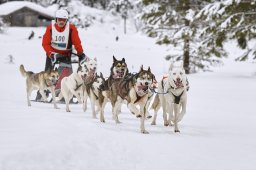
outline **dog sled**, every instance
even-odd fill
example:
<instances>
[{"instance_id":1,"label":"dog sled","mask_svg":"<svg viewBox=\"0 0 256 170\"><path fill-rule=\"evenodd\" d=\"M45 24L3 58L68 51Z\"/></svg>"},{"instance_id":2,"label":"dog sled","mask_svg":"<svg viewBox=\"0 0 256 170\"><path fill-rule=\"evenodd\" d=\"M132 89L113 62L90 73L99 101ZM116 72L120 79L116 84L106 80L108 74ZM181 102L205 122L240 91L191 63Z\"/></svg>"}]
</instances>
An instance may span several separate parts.
<instances>
[{"instance_id":1,"label":"dog sled","mask_svg":"<svg viewBox=\"0 0 256 170\"><path fill-rule=\"evenodd\" d=\"M54 62L53 68L58 70L59 76L59 78L56 84L55 91L56 96L57 98L60 92L61 86L61 80L65 77L67 77L72 74L73 70L73 66L71 66L79 63L78 59L78 55L75 53L71 53L71 61L67 63L68 62L64 62L58 61L55 63ZM46 92L45 90L46 97L47 95L47 100L48 102L43 101L41 95L38 90L35 100L31 100L32 102L36 102L51 103L53 99L50 93L51 92L47 90ZM78 103L76 98L74 97L73 97L70 102L70 104L76 104ZM62 100L59 100L58 104L59 103L63 104L66 103Z\"/></svg>"}]
</instances>

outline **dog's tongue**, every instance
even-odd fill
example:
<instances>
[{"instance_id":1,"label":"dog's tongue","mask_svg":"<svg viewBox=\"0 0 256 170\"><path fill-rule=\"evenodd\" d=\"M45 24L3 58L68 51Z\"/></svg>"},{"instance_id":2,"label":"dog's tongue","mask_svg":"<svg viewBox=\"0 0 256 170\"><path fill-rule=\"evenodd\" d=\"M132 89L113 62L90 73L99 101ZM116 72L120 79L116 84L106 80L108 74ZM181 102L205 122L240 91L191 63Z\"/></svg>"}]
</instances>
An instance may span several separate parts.
<instances>
[{"instance_id":1,"label":"dog's tongue","mask_svg":"<svg viewBox=\"0 0 256 170\"><path fill-rule=\"evenodd\" d=\"M57 84L57 81L55 80L48 80L47 83L48 86L52 86Z\"/></svg>"},{"instance_id":2,"label":"dog's tongue","mask_svg":"<svg viewBox=\"0 0 256 170\"><path fill-rule=\"evenodd\" d=\"M123 77L123 74L125 73L121 72L119 73L119 77Z\"/></svg>"},{"instance_id":3,"label":"dog's tongue","mask_svg":"<svg viewBox=\"0 0 256 170\"><path fill-rule=\"evenodd\" d=\"M119 72L117 73L112 77L115 78L122 78L123 76L123 72Z\"/></svg>"},{"instance_id":4,"label":"dog's tongue","mask_svg":"<svg viewBox=\"0 0 256 170\"><path fill-rule=\"evenodd\" d=\"M184 87L181 81L177 81L175 82L176 88L180 88Z\"/></svg>"},{"instance_id":5,"label":"dog's tongue","mask_svg":"<svg viewBox=\"0 0 256 170\"><path fill-rule=\"evenodd\" d=\"M93 74L94 76L95 70L90 70L88 73L88 75L92 76Z\"/></svg>"},{"instance_id":6,"label":"dog's tongue","mask_svg":"<svg viewBox=\"0 0 256 170\"><path fill-rule=\"evenodd\" d=\"M148 86L146 86L140 85L139 87L138 85L138 90L143 90L144 91L148 90Z\"/></svg>"}]
</instances>

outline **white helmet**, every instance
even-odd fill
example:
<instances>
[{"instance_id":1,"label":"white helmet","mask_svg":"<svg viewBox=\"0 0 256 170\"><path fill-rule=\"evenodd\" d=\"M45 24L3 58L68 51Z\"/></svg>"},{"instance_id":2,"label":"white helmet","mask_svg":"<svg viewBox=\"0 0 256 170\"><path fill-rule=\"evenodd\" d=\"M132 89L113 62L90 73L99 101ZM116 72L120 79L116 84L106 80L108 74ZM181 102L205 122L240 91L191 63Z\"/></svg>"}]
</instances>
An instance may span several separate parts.
<instances>
[{"instance_id":1,"label":"white helmet","mask_svg":"<svg viewBox=\"0 0 256 170\"><path fill-rule=\"evenodd\" d=\"M60 10L57 10L55 14L55 18L59 18L68 19L68 12L67 11L63 9L58 9Z\"/></svg>"}]
</instances>

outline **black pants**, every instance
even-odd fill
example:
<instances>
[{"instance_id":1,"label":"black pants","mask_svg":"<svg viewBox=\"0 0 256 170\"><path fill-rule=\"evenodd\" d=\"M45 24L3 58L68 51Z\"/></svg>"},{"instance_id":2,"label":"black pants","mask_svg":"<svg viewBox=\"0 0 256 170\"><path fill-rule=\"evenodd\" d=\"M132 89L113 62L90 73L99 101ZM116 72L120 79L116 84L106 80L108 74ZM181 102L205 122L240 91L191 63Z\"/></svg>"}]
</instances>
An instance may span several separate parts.
<instances>
[{"instance_id":1,"label":"black pants","mask_svg":"<svg viewBox=\"0 0 256 170\"><path fill-rule=\"evenodd\" d=\"M46 56L46 57L45 71L47 71L48 69L52 69L50 70L54 69L54 66L51 61L50 57ZM62 63L71 64L71 57L61 57L63 58L59 58L58 57L57 62L61 63L60 62Z\"/></svg>"},{"instance_id":2,"label":"black pants","mask_svg":"<svg viewBox=\"0 0 256 170\"><path fill-rule=\"evenodd\" d=\"M54 67L54 66L51 61L50 57L46 56L45 70L46 71L50 69L51 71Z\"/></svg>"}]
</instances>

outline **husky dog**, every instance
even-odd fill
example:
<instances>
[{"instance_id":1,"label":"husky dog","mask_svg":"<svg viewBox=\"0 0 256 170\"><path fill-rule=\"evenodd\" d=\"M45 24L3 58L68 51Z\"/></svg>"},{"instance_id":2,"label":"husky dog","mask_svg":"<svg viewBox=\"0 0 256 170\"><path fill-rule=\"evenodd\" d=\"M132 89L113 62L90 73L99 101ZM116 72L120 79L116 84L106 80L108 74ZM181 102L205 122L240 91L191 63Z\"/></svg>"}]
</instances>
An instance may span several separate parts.
<instances>
[{"instance_id":1,"label":"husky dog","mask_svg":"<svg viewBox=\"0 0 256 170\"><path fill-rule=\"evenodd\" d=\"M117 83L121 81L128 73L129 72L128 69L126 62L124 58L121 59L123 60L117 60L114 55L113 57L113 63L110 70L110 75L108 79L105 82L104 87L105 85L105 90L103 90L103 96L107 99L105 99L103 104L102 107L104 107L100 110L104 110L104 108L106 104L107 101L110 101L112 105L112 108L113 120L114 118L113 106L116 101L116 96L117 95L113 94L112 84L115 83ZM103 122L105 122L104 117L104 115L103 114L103 119L100 120ZM120 111L121 107L121 104L120 107L118 110Z\"/></svg>"},{"instance_id":2,"label":"husky dog","mask_svg":"<svg viewBox=\"0 0 256 170\"><path fill-rule=\"evenodd\" d=\"M59 96L59 98L60 100L63 96L66 104L66 111L70 113L69 102L73 96L74 95L77 99L79 103L82 103L83 88L82 88L86 75L87 72L84 70L82 66L79 66L76 72L73 72L70 76L66 77L63 78L61 82L61 92Z\"/></svg>"},{"instance_id":3,"label":"husky dog","mask_svg":"<svg viewBox=\"0 0 256 170\"><path fill-rule=\"evenodd\" d=\"M148 113L146 110L147 101L148 103L151 96L150 89L154 79L154 75L151 72L150 66L147 71L143 69L143 66L141 66L140 70L137 74L133 75L132 74L128 75L123 79L119 82L115 82L112 84L112 88L113 96L115 102L113 106L114 116L116 123L120 123L120 122L118 118L118 110L123 100L127 100L127 105L130 111L136 115L136 117L140 117L141 121L140 130L141 128L141 133L148 133L145 129L144 123ZM139 104L139 109L135 106Z\"/></svg>"},{"instance_id":4,"label":"husky dog","mask_svg":"<svg viewBox=\"0 0 256 170\"><path fill-rule=\"evenodd\" d=\"M34 73L30 71L26 71L23 65L22 66L21 64L19 69L22 75L22 76L26 77L26 84L27 98L27 102L28 106L31 106L31 103L29 98L33 90L39 90L39 91L42 96L44 101L47 102L47 98L45 94L44 90L50 90L50 91L52 95L54 107L56 109L58 109L56 102L55 95L55 86L59 78L59 75L57 70L56 69L54 70L43 71L39 73Z\"/></svg>"},{"instance_id":5,"label":"husky dog","mask_svg":"<svg viewBox=\"0 0 256 170\"><path fill-rule=\"evenodd\" d=\"M69 102L73 96L74 95L77 99L80 104L84 103L84 91L85 87L83 86L89 82L93 81L95 72L96 72L97 62L96 58L94 59L86 58L85 62L81 63L78 68L76 72L73 73L69 76L68 77L64 77L61 82L61 93L59 97L59 99L61 99L63 95L66 105L66 111L70 113Z\"/></svg>"},{"instance_id":6,"label":"husky dog","mask_svg":"<svg viewBox=\"0 0 256 170\"><path fill-rule=\"evenodd\" d=\"M97 73L94 80L92 83L88 84L85 85L88 96L90 98L92 111L93 118L96 118L96 113L98 113L100 110L100 118L101 122L105 122L104 116L103 115L103 111L105 111L101 108L105 108L104 107L107 101L104 100L108 100L104 97L102 92L107 90L106 82L104 77L103 76L101 72L99 76ZM95 112L95 105L97 108L97 110ZM104 103L104 106L103 105Z\"/></svg>"},{"instance_id":7,"label":"husky dog","mask_svg":"<svg viewBox=\"0 0 256 170\"><path fill-rule=\"evenodd\" d=\"M81 63L81 65L85 71L86 73L85 77L84 77L83 94L83 111L85 112L87 109L87 99L89 95L88 92L89 92L87 88L91 86L94 81L96 77L97 65L97 60L96 58L92 59L87 57L85 61L86 62Z\"/></svg>"},{"instance_id":8,"label":"husky dog","mask_svg":"<svg viewBox=\"0 0 256 170\"><path fill-rule=\"evenodd\" d=\"M159 94L157 95L156 96L153 102L152 107L153 108L155 112L152 123L150 124L155 125L156 121L157 113L161 106L162 106L163 111L164 125L166 126L175 124L174 125L174 132L180 132L179 128L178 127L178 122L182 120L183 117L186 112L187 94L188 87L188 83L184 68L183 67L183 63L181 63L181 66L175 66L172 64L170 65L169 72L167 77L162 79L159 84L158 86L158 90ZM168 122L167 119L167 114L165 113L169 113Z\"/></svg>"},{"instance_id":9,"label":"husky dog","mask_svg":"<svg viewBox=\"0 0 256 170\"><path fill-rule=\"evenodd\" d=\"M85 83L89 83L93 81L90 79L94 79L95 77L96 72L97 68L97 60L96 58L92 59L87 57L85 61L82 63L80 63L81 66L83 70L85 70L87 74L85 81Z\"/></svg>"},{"instance_id":10,"label":"husky dog","mask_svg":"<svg viewBox=\"0 0 256 170\"><path fill-rule=\"evenodd\" d=\"M110 75L108 79L107 80L108 86L111 87L112 83L116 81L118 81L124 78L128 73L128 68L126 62L124 58L121 59L123 60L117 60L113 55L113 62L112 66L110 70Z\"/></svg>"}]
</instances>

